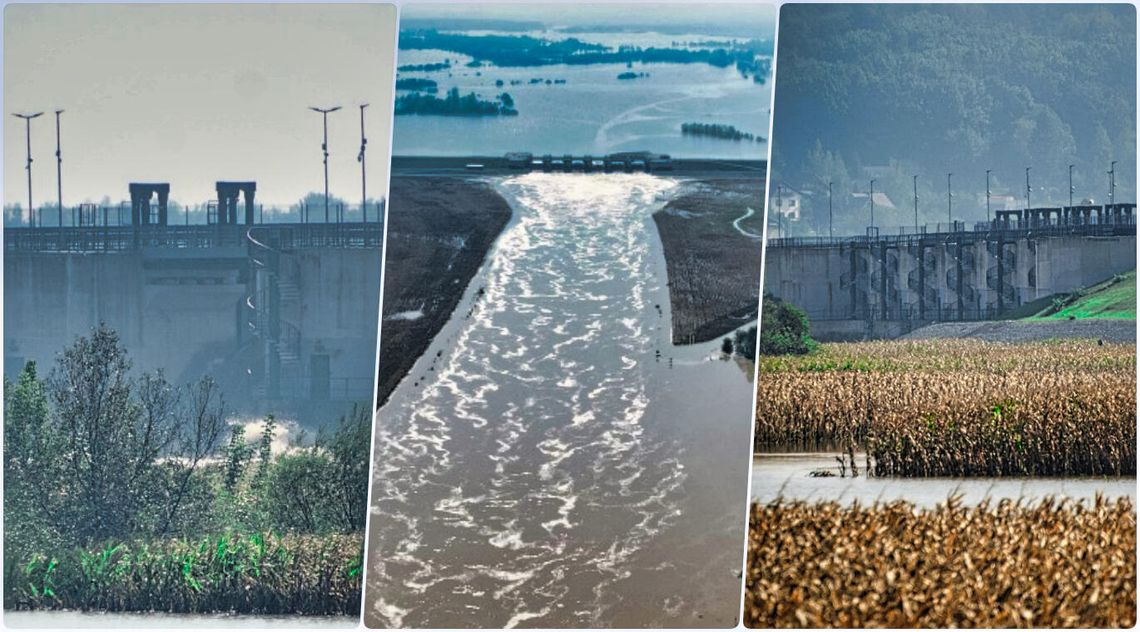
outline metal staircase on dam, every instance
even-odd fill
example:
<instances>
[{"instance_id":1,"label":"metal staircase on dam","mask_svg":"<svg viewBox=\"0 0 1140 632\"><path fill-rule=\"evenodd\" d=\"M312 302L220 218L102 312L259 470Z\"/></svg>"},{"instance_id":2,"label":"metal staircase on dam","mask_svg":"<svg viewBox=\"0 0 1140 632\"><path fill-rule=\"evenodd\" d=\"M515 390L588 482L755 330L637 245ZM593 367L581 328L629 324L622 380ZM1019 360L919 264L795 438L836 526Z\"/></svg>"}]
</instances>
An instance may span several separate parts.
<instances>
[{"instance_id":1,"label":"metal staircase on dam","mask_svg":"<svg viewBox=\"0 0 1140 632\"><path fill-rule=\"evenodd\" d=\"M302 348L300 327L283 316L285 304L298 305L300 301L300 289L295 280L296 275L287 274L283 268L287 257L278 246L279 240L267 235L260 235L257 226L246 230L250 266L249 289L246 300L246 329L251 338L259 343L260 349L257 359L248 369L251 374L263 376L254 384L256 398L278 399L281 395L282 378L295 378L301 371Z\"/></svg>"}]
</instances>

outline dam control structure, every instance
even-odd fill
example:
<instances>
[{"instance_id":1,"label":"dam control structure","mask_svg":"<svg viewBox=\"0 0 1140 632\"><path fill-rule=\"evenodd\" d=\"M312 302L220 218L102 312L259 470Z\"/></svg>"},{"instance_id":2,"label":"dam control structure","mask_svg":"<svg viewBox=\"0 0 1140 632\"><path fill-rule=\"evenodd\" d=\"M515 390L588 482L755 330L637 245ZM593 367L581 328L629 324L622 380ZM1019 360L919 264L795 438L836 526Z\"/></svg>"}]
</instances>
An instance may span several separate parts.
<instances>
[{"instance_id":1,"label":"dam control structure","mask_svg":"<svg viewBox=\"0 0 1140 632\"><path fill-rule=\"evenodd\" d=\"M373 396L383 231L382 204L366 222L367 209L338 209L335 222L312 222L304 204L284 212L255 205L256 182L219 182L216 187L218 198L195 210L194 224L189 209L171 209L169 183L130 183L130 201L114 206L84 204L58 216L65 225L43 226L35 216L4 230L4 367L10 377L33 359L45 375L60 351L102 323L117 331L137 370L163 370L170 381L183 384L207 375L216 379L228 403L240 411L272 411L331 421L353 402L369 402Z\"/></svg>"},{"instance_id":2,"label":"dam control structure","mask_svg":"<svg viewBox=\"0 0 1140 632\"><path fill-rule=\"evenodd\" d=\"M1053 297L1097 283L1136 268L1136 205L1132 203L996 211L994 220L969 226L962 222L893 235L880 235L873 229L864 236L836 238L781 238L768 240L765 257L765 292L803 309L811 322L813 338L828 341L892 338L933 322L994 320L1021 316L1047 307Z\"/></svg>"}]
</instances>

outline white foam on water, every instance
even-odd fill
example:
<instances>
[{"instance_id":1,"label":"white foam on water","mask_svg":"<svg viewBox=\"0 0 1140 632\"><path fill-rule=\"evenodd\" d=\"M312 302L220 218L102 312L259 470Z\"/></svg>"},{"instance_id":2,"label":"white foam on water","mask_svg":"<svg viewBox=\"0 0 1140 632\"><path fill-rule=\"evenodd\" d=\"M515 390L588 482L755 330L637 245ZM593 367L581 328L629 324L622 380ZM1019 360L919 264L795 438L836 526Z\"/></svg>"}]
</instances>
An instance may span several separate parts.
<instances>
[{"instance_id":1,"label":"white foam on water","mask_svg":"<svg viewBox=\"0 0 1140 632\"><path fill-rule=\"evenodd\" d=\"M382 598L375 600L373 606L373 610L381 616L386 623L388 628L403 628L403 619L410 611L387 602Z\"/></svg>"},{"instance_id":2,"label":"white foam on water","mask_svg":"<svg viewBox=\"0 0 1140 632\"><path fill-rule=\"evenodd\" d=\"M482 291L467 317L449 337L442 355L418 386L403 381L379 416L374 516L389 518L370 541L380 559L370 570L370 582L385 598L373 604L383 621L416 627L440 603L450 612L465 612L464 624L513 627L549 615L571 627L604 624L603 612L614 599L607 588L632 574L631 559L676 517L684 473L663 455L679 451L643 426L659 314L645 298L662 287L652 267L652 215L676 184L647 174L534 174L507 179L497 186L514 205L515 217L498 241L476 283Z\"/></svg>"}]
</instances>

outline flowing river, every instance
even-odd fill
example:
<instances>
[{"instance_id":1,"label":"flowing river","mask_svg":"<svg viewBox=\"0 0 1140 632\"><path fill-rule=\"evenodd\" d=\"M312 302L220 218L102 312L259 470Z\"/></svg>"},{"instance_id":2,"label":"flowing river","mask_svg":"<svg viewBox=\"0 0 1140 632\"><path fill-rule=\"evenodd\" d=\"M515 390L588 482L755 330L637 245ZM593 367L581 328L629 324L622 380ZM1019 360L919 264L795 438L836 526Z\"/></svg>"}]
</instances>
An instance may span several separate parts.
<instances>
[{"instance_id":1,"label":"flowing river","mask_svg":"<svg viewBox=\"0 0 1140 632\"><path fill-rule=\"evenodd\" d=\"M676 191L676 181L643 174L528 174L496 183L515 214L450 320L377 416L365 611L368 626L438 627L733 626L739 603L752 397L748 372L718 353L719 342L673 348L664 259L651 215Z\"/></svg>"}]
</instances>

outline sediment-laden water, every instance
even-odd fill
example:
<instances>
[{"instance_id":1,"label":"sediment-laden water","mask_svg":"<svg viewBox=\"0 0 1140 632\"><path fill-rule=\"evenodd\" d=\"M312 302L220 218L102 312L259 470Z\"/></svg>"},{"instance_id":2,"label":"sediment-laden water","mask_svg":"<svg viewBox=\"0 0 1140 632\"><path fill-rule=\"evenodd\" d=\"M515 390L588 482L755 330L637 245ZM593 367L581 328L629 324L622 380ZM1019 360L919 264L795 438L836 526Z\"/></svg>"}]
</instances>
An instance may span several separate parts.
<instances>
[{"instance_id":1,"label":"sediment-laden water","mask_svg":"<svg viewBox=\"0 0 1140 632\"><path fill-rule=\"evenodd\" d=\"M694 626L732 626L738 609L745 515L751 388L745 371L716 353L717 344L672 348L664 263L651 214L665 204L677 183L650 175L528 174L497 184L515 214L448 324L378 414L365 615L369 626L449 627Z\"/></svg>"}]
</instances>

